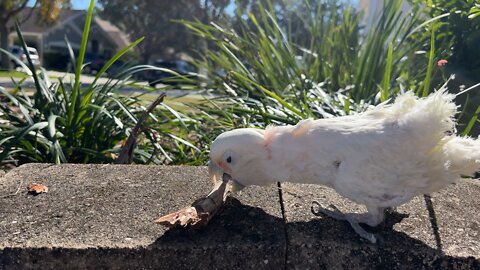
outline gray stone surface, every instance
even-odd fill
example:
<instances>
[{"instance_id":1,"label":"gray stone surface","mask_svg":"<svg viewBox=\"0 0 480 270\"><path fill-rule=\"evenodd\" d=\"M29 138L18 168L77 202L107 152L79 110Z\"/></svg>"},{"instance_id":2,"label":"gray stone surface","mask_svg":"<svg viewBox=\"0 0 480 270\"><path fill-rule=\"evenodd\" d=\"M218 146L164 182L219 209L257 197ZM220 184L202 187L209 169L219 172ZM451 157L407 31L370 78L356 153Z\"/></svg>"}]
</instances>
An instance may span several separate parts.
<instances>
[{"instance_id":1,"label":"gray stone surface","mask_svg":"<svg viewBox=\"0 0 480 270\"><path fill-rule=\"evenodd\" d=\"M206 167L193 167L122 165L65 165L29 164L11 171L0 180L0 262L0 268L9 269L21 268L50 269L82 268L93 269L105 268L114 269L162 268L167 269L214 269L235 268L254 269L283 267L285 263L285 232L277 188L273 186L265 188L248 188L236 195L219 215L215 217L207 227L199 231L191 232L175 229L169 230L153 223L156 218L187 206L199 197L205 195L213 186L209 181ZM32 182L42 183L49 187L49 193L36 196L26 195L25 185ZM19 184L22 188L16 196L3 197L16 191Z\"/></svg>"},{"instance_id":2,"label":"gray stone surface","mask_svg":"<svg viewBox=\"0 0 480 270\"><path fill-rule=\"evenodd\" d=\"M438 193L432 194L431 200L433 207L427 208L428 198L418 197L407 204L396 209L395 213L388 215L385 223L375 228L364 227L377 235L380 241L375 245L358 238L347 222L337 221L327 217L316 217L311 212L311 202L316 199L325 206L332 204L344 212L366 212L364 208L348 201L338 195L331 189L312 185L282 184L282 195L285 208L288 242L287 260L288 268L295 269L468 269L480 269L480 216L477 212L480 208L480 184L478 180L463 180Z\"/></svg>"},{"instance_id":3,"label":"gray stone surface","mask_svg":"<svg viewBox=\"0 0 480 270\"><path fill-rule=\"evenodd\" d=\"M427 199L420 197L401 207L377 228L366 228L379 235L379 243L373 245L360 239L346 223L312 215L310 210L311 200L319 200L325 205L334 204L344 211L364 211L362 207L348 202L329 189L312 185L282 184L280 190L274 185L266 187L249 187L235 195L207 227L197 231L186 231L178 229L166 229L153 223L156 218L187 206L197 198L206 194L212 187L205 167L118 165L64 165L30 164L13 170L0 179L0 269L261 269L480 269L480 182L476 180L463 180L439 193L431 195L432 208L426 207ZM25 186L33 181L50 187L49 193L36 196L26 195ZM20 192L13 196L7 196L15 193L20 186Z\"/></svg>"}]
</instances>

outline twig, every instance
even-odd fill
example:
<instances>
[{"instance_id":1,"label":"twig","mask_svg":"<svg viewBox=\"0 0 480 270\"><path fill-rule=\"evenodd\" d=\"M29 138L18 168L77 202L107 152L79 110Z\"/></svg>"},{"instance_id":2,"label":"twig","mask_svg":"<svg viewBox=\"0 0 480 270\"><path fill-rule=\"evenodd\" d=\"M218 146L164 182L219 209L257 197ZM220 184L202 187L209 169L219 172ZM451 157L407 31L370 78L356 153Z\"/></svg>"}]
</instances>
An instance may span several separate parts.
<instances>
[{"instance_id":1,"label":"twig","mask_svg":"<svg viewBox=\"0 0 480 270\"><path fill-rule=\"evenodd\" d=\"M161 93L159 97L153 102L141 116L137 121L137 122L129 136L126 143L125 143L119 156L115 161L116 164L131 164L133 161L133 152L136 146L136 140L138 136L141 131L142 124L150 113L163 101L166 95L165 93Z\"/></svg>"}]
</instances>

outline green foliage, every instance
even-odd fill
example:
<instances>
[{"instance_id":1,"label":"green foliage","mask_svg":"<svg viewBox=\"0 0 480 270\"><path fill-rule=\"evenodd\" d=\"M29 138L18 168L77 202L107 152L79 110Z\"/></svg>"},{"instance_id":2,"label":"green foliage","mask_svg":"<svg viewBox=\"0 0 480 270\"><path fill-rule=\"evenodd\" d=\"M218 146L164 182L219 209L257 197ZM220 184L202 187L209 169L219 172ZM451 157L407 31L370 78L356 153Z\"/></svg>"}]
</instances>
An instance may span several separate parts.
<instances>
[{"instance_id":1,"label":"green foliage","mask_svg":"<svg viewBox=\"0 0 480 270\"><path fill-rule=\"evenodd\" d=\"M15 92L11 93L0 87L1 91L5 98L0 102L0 147L2 151L0 155L0 163L8 163L21 164L27 162L45 162L58 163L69 162L96 163L111 162L120 151L123 142L129 135L129 129L137 123L137 117L144 109L138 97L128 97L116 96L115 93L138 68L131 68L123 71L117 80L110 80L105 84L101 85L97 83L97 79L117 60L127 51L142 40L137 40L129 46L115 55L98 73L93 84L86 86L82 86L80 80L83 58L86 47L93 4L92 0L85 25L81 49L77 61L77 67L74 80L69 84L65 84L62 77L56 83L52 83L44 70L36 70L28 56L29 67L24 66L19 59L14 59L26 69L35 82L35 92L32 98L25 93L20 82ZM154 153L161 148L153 134L150 130L145 130L145 137L140 137L134 158L137 163L160 162ZM17 33L26 52L26 45L21 32L17 25Z\"/></svg>"},{"instance_id":2,"label":"green foliage","mask_svg":"<svg viewBox=\"0 0 480 270\"><path fill-rule=\"evenodd\" d=\"M449 88L455 91L464 86L469 87L477 82L480 74L480 50L478 50L478 44L480 44L480 19L477 17L480 10L480 0L455 1L441 0L432 0L432 4L431 8L427 10L432 17L444 14L448 15L441 18L436 22L437 28L435 43L437 59L448 59L448 65L441 71L447 75L455 74L456 79L449 82ZM459 121L459 131L465 133L466 130L476 137L480 132L480 125L472 125L475 121L471 122L472 117L476 119L475 112L480 101L480 95L477 91L473 91L456 99L458 103L465 104L466 108ZM433 76L432 81L437 83L443 79L438 76ZM469 104L466 103L467 99L467 95L470 95Z\"/></svg>"},{"instance_id":3,"label":"green foliage","mask_svg":"<svg viewBox=\"0 0 480 270\"><path fill-rule=\"evenodd\" d=\"M479 16L480 16L480 3L476 2L474 6L470 8L469 14L468 18L470 19L474 19Z\"/></svg>"},{"instance_id":4,"label":"green foliage","mask_svg":"<svg viewBox=\"0 0 480 270\"><path fill-rule=\"evenodd\" d=\"M386 101L403 91L412 90L420 95L427 95L442 82L437 79L443 70L435 64L442 57L437 52L443 48L436 46L436 40L442 36L438 29L443 25L438 21L446 16L442 14L430 19L423 19L422 5L413 5L411 14L402 14L400 7L402 1L385 1L383 9L372 26L366 31L361 29L361 19L354 9L341 1L330 0L326 1L306 1L295 5L292 10L279 10L277 5L269 1L259 2L249 10L237 9L233 27L225 24L194 22L182 22L210 45L210 50L199 52L200 59L195 63L207 78L205 89L214 96L205 103L197 104L189 110L190 127L197 135L193 142L202 150L220 133L233 128L252 126L263 128L271 124L296 124L299 120L307 118L326 118L360 112L372 104ZM202 159L202 155L198 153L189 156L194 159Z\"/></svg>"},{"instance_id":5,"label":"green foliage","mask_svg":"<svg viewBox=\"0 0 480 270\"><path fill-rule=\"evenodd\" d=\"M478 120L477 121L479 114L480 116L480 106L478 106L474 114L468 123L468 124L462 133L463 136L467 136L469 134L472 129L474 125Z\"/></svg>"},{"instance_id":6,"label":"green foliage","mask_svg":"<svg viewBox=\"0 0 480 270\"><path fill-rule=\"evenodd\" d=\"M207 25L200 22L183 22L187 27L214 45L214 49L202 53L203 58L197 64L210 78L207 88L214 91L231 110L232 115L239 118L238 125L248 125L265 126L272 123L281 124L291 124L305 118L323 118L364 110L367 104L375 103L377 94L382 89L381 101L386 100L400 91L414 85L420 89L430 90L429 81L423 82L427 71L424 65L419 65L416 61L425 59L415 54L416 46L429 39L419 40L415 32L419 30L420 21L418 12L408 15L402 14L400 10L401 1L386 1L385 6L376 23L367 33L360 32L360 17L352 7L340 1L330 0L313 6L309 0L291 10L282 13L282 24L278 18L274 7L268 0L265 8L260 2L256 10L257 16L241 10L237 10L235 29L213 23ZM241 17L246 13L250 14L248 20Z\"/></svg>"},{"instance_id":7,"label":"green foliage","mask_svg":"<svg viewBox=\"0 0 480 270\"><path fill-rule=\"evenodd\" d=\"M145 128L135 153L135 163L158 163L199 165L207 162L210 142L223 131L239 127L293 124L304 118L326 118L357 113L374 104L387 101L402 91L412 90L421 95L427 95L444 80L444 69L434 64L443 57L444 44L437 41L446 38L442 31L448 14L437 14L431 19L421 19L423 14L420 5L413 5L411 14L403 14L400 8L402 0L385 1L383 9L372 26L366 30L362 28L361 14L343 1L331 0L288 3L278 0L266 0L239 5L231 24L215 22L207 23L203 20L181 22L200 38L205 46L198 46L198 59L194 62L200 72L195 76L178 76L174 80L181 89L199 89L196 98L189 100L184 97L170 99L168 104L163 104L154 112L146 126L154 126L155 129ZM81 86L80 79L84 52L88 35L88 24L86 24L82 45L76 64L75 78L70 85L65 85L61 79L56 83L51 83L43 71L30 67L37 90L32 100L18 87L18 93L11 94L0 88L7 98L1 102L0 145L3 151L0 158L4 162L111 162L129 134L129 129L137 123L137 116L145 110L141 97L126 97L113 94L136 72L155 68L147 65L128 67L118 73L117 80L111 80L105 85L98 84L97 80L108 68L131 48L139 43L140 39L114 56L97 75L91 86ZM465 130L470 131L479 118L472 118ZM476 14L474 8L469 14Z\"/></svg>"},{"instance_id":8,"label":"green foliage","mask_svg":"<svg viewBox=\"0 0 480 270\"><path fill-rule=\"evenodd\" d=\"M438 0L434 0L430 13L434 16L445 13L449 13L449 16L441 19L443 23L439 30L442 34L436 41L438 45L445 49L444 54L449 61L449 65L460 67L465 70L467 76L473 79L477 79L480 71L480 53L477 46L480 42L480 20L476 17L479 13L480 1L476 0L458 1Z\"/></svg>"},{"instance_id":9,"label":"green foliage","mask_svg":"<svg viewBox=\"0 0 480 270\"><path fill-rule=\"evenodd\" d=\"M432 72L433 67L434 63L435 49L435 32L434 23L432 23L432 26L430 30L431 33L430 38L430 46L428 62L427 71L424 82L422 96L424 97L428 96L430 87Z\"/></svg>"}]
</instances>

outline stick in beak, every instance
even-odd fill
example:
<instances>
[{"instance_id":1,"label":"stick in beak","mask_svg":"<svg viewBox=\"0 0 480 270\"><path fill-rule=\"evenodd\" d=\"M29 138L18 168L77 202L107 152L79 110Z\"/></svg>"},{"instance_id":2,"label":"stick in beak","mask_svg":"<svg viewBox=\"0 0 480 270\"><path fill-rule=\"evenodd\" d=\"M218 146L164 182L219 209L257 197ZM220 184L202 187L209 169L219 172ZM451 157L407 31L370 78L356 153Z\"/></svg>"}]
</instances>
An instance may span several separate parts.
<instances>
[{"instance_id":1,"label":"stick in beak","mask_svg":"<svg viewBox=\"0 0 480 270\"><path fill-rule=\"evenodd\" d=\"M209 166L209 175L212 180L216 186L220 181L223 182L228 182L229 186L228 191L233 193L241 190L246 187L237 181L231 177L232 176L226 173L225 173L223 169L216 165L213 161L209 161L208 168Z\"/></svg>"}]
</instances>

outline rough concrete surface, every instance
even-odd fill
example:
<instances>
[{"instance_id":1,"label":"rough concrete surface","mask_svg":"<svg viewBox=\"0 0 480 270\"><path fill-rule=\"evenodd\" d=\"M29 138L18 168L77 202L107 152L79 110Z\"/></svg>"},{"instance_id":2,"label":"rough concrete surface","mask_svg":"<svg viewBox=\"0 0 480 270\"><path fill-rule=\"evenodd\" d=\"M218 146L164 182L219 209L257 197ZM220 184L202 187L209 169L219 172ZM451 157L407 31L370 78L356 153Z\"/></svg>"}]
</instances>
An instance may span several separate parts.
<instances>
[{"instance_id":1,"label":"rough concrete surface","mask_svg":"<svg viewBox=\"0 0 480 270\"><path fill-rule=\"evenodd\" d=\"M152 268L171 269L277 268L285 265L285 231L276 186L264 188L250 188L236 195L219 215L215 217L207 227L199 231L189 232L177 229L168 230L153 222L156 218L187 206L195 200L210 191L213 186L204 167L193 167L122 165L62 165L30 164L13 170L0 180L0 196L15 192L19 184L22 188L20 193L14 196L0 198L0 268L7 269L63 269L74 268L97 269L131 269ZM27 195L25 187L31 181L49 186L49 192L35 196Z\"/></svg>"},{"instance_id":2,"label":"rough concrete surface","mask_svg":"<svg viewBox=\"0 0 480 270\"><path fill-rule=\"evenodd\" d=\"M280 190L274 185L266 187L249 187L235 195L207 227L198 231L186 231L178 229L166 229L152 222L158 217L185 207L211 190L206 167L119 165L64 165L28 164L11 171L0 179L0 269L265 269L480 269L480 218L478 211L480 204L480 185L478 181L464 180L429 198L419 197L401 207L377 228L365 228L379 235L379 242L374 245L359 239L347 223L313 215L310 210L311 200L317 200L326 205L333 204L346 212L359 212L365 210L343 199L330 189L312 185L282 184ZM25 186L33 181L49 186L49 192L37 196L27 195ZM16 192L19 186L21 191L13 196L5 196Z\"/></svg>"},{"instance_id":3,"label":"rough concrete surface","mask_svg":"<svg viewBox=\"0 0 480 270\"><path fill-rule=\"evenodd\" d=\"M431 199L427 197L417 197L410 202L397 208L393 214L387 215L385 222L376 228L363 227L377 235L378 240L377 244L372 244L358 237L347 222L338 221L328 217L318 217L313 215L310 208L314 199L321 202L323 206L335 205L344 213L354 212L359 213L366 212L366 209L343 198L330 189L313 185L282 184L288 239L288 268L293 269L415 269L480 269L480 217L478 213L480 206L480 184L478 180L463 180L438 193L432 194ZM426 207L431 203L432 207Z\"/></svg>"}]
</instances>

